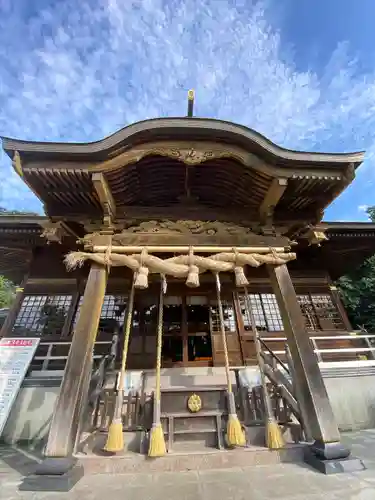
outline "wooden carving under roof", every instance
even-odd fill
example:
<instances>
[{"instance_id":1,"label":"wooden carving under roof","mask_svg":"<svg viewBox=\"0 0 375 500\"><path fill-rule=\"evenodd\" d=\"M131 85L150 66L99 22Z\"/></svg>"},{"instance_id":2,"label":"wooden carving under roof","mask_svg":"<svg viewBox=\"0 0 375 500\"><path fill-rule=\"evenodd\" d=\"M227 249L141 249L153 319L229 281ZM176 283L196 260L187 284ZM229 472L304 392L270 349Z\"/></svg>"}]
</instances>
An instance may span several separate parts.
<instances>
[{"instance_id":1,"label":"wooden carving under roof","mask_svg":"<svg viewBox=\"0 0 375 500\"><path fill-rule=\"evenodd\" d=\"M77 234L72 231L68 225L63 221L53 222L47 219L39 223L43 230L40 236L46 240L47 244L52 243L57 243L61 244L64 237L70 237L77 238Z\"/></svg>"},{"instance_id":2,"label":"wooden carving under roof","mask_svg":"<svg viewBox=\"0 0 375 500\"><path fill-rule=\"evenodd\" d=\"M106 161L89 166L88 170L92 172L109 172L139 161L148 156L163 156L180 161L185 164L193 166L202 164L210 160L229 158L237 161L245 166L250 167L258 171L271 176L277 176L306 179L314 178L319 179L323 179L340 180L342 177L340 172L333 173L331 169L327 169L323 167L306 169L302 164L299 168L287 169L269 164L256 155L247 151L243 148L215 141L197 141L181 140L179 141L159 141L151 142L129 148Z\"/></svg>"},{"instance_id":3,"label":"wooden carving under roof","mask_svg":"<svg viewBox=\"0 0 375 500\"><path fill-rule=\"evenodd\" d=\"M113 235L112 245L211 245L256 246L289 246L290 240L281 236L265 236L257 233L250 228L239 224L234 224L218 221L184 220L171 221L166 219L145 221L140 223L128 222L122 231ZM93 234L87 236L81 241L86 245L90 245Z\"/></svg>"}]
</instances>

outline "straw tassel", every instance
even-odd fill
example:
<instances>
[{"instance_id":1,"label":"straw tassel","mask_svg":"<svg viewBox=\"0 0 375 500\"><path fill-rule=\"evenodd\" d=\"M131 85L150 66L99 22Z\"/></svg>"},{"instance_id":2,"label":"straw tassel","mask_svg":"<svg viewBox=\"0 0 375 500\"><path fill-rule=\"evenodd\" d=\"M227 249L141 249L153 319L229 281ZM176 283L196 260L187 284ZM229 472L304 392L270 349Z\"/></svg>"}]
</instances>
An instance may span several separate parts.
<instances>
[{"instance_id":1,"label":"straw tassel","mask_svg":"<svg viewBox=\"0 0 375 500\"><path fill-rule=\"evenodd\" d=\"M266 426L266 446L270 449L280 449L284 447L285 443L280 427L274 418L267 419Z\"/></svg>"},{"instance_id":2,"label":"straw tassel","mask_svg":"<svg viewBox=\"0 0 375 500\"><path fill-rule=\"evenodd\" d=\"M150 432L150 437L148 455L150 457L160 457L166 455L166 447L163 430L160 418L161 394L161 358L162 344L163 322L163 299L166 292L166 281L165 276L162 275L159 299L158 321L157 336L157 349L156 372L156 386L153 400L154 404L153 419L153 423Z\"/></svg>"},{"instance_id":3,"label":"straw tassel","mask_svg":"<svg viewBox=\"0 0 375 500\"><path fill-rule=\"evenodd\" d=\"M237 266L235 268L234 266L235 281L236 287L240 287L247 286L249 283L244 273L244 271L243 267Z\"/></svg>"},{"instance_id":4,"label":"straw tassel","mask_svg":"<svg viewBox=\"0 0 375 500\"><path fill-rule=\"evenodd\" d=\"M220 326L222 337L223 346L225 361L225 365L227 384L227 392L229 412L227 426L227 442L229 446L246 446L246 437L236 412L234 395L232 391L232 387L230 377L228 351L226 337L224 318L221 297L221 287L218 273L215 273L215 277L218 309L219 313Z\"/></svg>"},{"instance_id":5,"label":"straw tassel","mask_svg":"<svg viewBox=\"0 0 375 500\"><path fill-rule=\"evenodd\" d=\"M261 379L261 383L266 415L266 446L270 449L279 449L285 447L285 442L280 428L274 416L270 396L267 387L264 369L264 362L261 351L259 336L256 326L249 295L246 287L244 287L245 301L246 306L245 308L249 323L250 323L254 337L254 341Z\"/></svg>"},{"instance_id":6,"label":"straw tassel","mask_svg":"<svg viewBox=\"0 0 375 500\"><path fill-rule=\"evenodd\" d=\"M194 262L193 257L193 251L192 247L190 247L189 252L189 267L188 274L186 282L186 285L191 288L195 288L199 287L200 282L199 281L199 268L195 265L192 263Z\"/></svg>"},{"instance_id":7,"label":"straw tassel","mask_svg":"<svg viewBox=\"0 0 375 500\"><path fill-rule=\"evenodd\" d=\"M136 273L135 282L134 286L138 289L147 289L148 287L148 279L149 269L143 265L148 253L146 248L143 248L141 254L140 266Z\"/></svg>"},{"instance_id":8,"label":"straw tassel","mask_svg":"<svg viewBox=\"0 0 375 500\"><path fill-rule=\"evenodd\" d=\"M149 269L145 267L140 267L136 274L135 284L135 288L140 289L147 289L148 287L148 279Z\"/></svg>"},{"instance_id":9,"label":"straw tassel","mask_svg":"<svg viewBox=\"0 0 375 500\"><path fill-rule=\"evenodd\" d=\"M235 255L235 268L234 266L235 281L236 287L243 287L248 285L249 283L245 275L243 266L238 265L238 251L235 247L233 250Z\"/></svg>"},{"instance_id":10,"label":"straw tassel","mask_svg":"<svg viewBox=\"0 0 375 500\"><path fill-rule=\"evenodd\" d=\"M114 416L109 427L107 439L104 450L111 453L121 452L124 448L123 427L122 418L123 396L123 386L125 374L126 364L130 334L132 323L134 300L135 280L133 276L133 281L129 298L126 324L125 328L124 343L118 390L117 392Z\"/></svg>"}]
</instances>

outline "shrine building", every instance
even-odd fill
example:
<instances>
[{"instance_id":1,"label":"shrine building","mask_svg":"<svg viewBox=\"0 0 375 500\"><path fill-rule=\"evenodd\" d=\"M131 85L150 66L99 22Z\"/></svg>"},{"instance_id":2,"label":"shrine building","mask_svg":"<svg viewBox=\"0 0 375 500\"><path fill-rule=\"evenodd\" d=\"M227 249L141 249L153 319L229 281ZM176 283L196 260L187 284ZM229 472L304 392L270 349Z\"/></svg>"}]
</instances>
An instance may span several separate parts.
<instances>
[{"instance_id":1,"label":"shrine building","mask_svg":"<svg viewBox=\"0 0 375 500\"><path fill-rule=\"evenodd\" d=\"M255 391L243 381L258 369L257 335L269 386L276 388L272 393L274 416L278 421L276 399L283 401L285 422L296 421L325 459L342 459L340 412L325 377L329 370L352 370L354 365L375 369L371 335L361 335L349 321L334 281L355 268L375 252L375 223L324 222L324 210L352 183L365 155L361 152L338 154L293 151L280 147L250 128L226 121L192 117L151 119L129 125L108 137L93 143L52 143L3 138L3 148L18 175L43 204L45 215L0 215L0 273L18 285L16 298L1 328L0 337L41 339L20 392L35 386L40 391L55 387L52 399L47 396L43 431L35 414L29 434L22 427L25 402L18 397L3 433L13 440L44 439L46 461L52 457L64 459L78 453L82 435L97 429L106 433L114 413L113 402L117 391L116 376L126 355L124 384L126 388L123 417L124 430L149 432L156 419L164 428L167 454L196 431L204 434L207 425L212 426L214 445L226 449L225 423L232 414L237 414L242 426L251 428L252 419L255 401ZM278 380L276 372L279 365L289 367L294 382L289 400L279 387L289 388L286 379ZM192 395L199 395L199 411L189 416L187 402ZM146 425L147 403L152 408ZM94 385L99 391L91 398ZM250 430L247 445L252 445Z\"/></svg>"}]
</instances>

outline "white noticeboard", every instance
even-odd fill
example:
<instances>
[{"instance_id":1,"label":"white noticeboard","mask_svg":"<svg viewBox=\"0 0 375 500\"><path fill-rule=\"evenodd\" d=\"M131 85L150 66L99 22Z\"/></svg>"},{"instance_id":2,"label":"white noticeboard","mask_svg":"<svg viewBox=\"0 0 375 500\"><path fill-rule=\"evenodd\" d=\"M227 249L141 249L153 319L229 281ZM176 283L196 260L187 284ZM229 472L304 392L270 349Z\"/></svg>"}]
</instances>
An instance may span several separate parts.
<instances>
[{"instance_id":1,"label":"white noticeboard","mask_svg":"<svg viewBox=\"0 0 375 500\"><path fill-rule=\"evenodd\" d=\"M11 409L26 373L37 348L40 340L39 338L2 338L0 341L0 437L2 433Z\"/></svg>"}]
</instances>

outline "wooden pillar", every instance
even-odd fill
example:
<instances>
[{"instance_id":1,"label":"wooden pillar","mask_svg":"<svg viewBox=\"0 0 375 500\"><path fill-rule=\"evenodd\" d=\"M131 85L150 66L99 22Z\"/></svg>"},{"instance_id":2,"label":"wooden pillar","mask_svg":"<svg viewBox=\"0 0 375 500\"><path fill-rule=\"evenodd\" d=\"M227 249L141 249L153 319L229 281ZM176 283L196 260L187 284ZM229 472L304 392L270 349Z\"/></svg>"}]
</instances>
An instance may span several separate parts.
<instances>
[{"instance_id":1,"label":"wooden pillar","mask_svg":"<svg viewBox=\"0 0 375 500\"><path fill-rule=\"evenodd\" d=\"M307 425L315 442L312 448L317 455L325 459L335 459L344 458L349 455L349 450L340 443L340 435L317 360L313 350L294 288L286 265L268 267L271 282L280 310L296 376L295 381L296 394L302 413L308 420Z\"/></svg>"},{"instance_id":2,"label":"wooden pillar","mask_svg":"<svg viewBox=\"0 0 375 500\"><path fill-rule=\"evenodd\" d=\"M27 280L27 275L23 280L21 286L16 288L16 294L15 299L8 313L6 318L0 331L0 338L7 336L10 336L22 304L24 296L24 288L26 284Z\"/></svg>"},{"instance_id":3,"label":"wooden pillar","mask_svg":"<svg viewBox=\"0 0 375 500\"><path fill-rule=\"evenodd\" d=\"M45 454L46 460L38 467L37 474L61 474L68 471L75 462L71 459L80 423L80 418L87 402L87 396L92 368L92 359L94 346L106 289L108 270L103 266L93 263L91 267L86 285L79 317L76 325L59 395L57 399L51 423Z\"/></svg>"}]
</instances>

